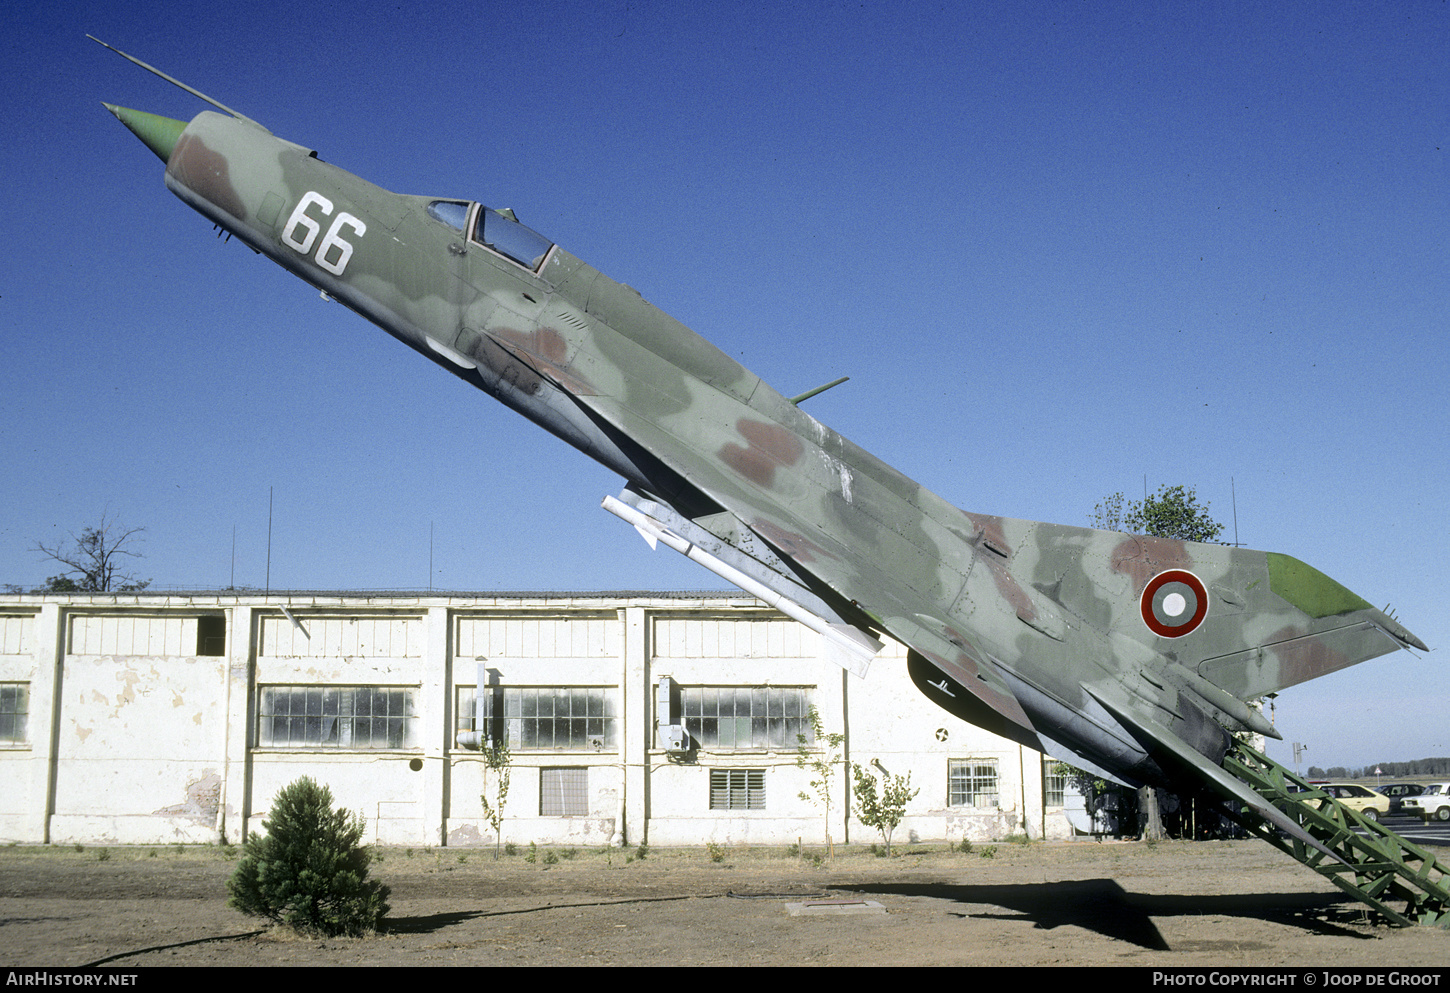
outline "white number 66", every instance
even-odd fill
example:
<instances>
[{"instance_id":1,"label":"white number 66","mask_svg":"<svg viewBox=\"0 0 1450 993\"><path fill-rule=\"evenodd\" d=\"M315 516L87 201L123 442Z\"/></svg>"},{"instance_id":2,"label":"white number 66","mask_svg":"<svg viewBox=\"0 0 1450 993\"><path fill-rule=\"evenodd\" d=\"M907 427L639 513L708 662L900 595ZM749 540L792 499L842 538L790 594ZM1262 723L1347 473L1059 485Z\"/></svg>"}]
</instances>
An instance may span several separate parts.
<instances>
[{"instance_id":1,"label":"white number 66","mask_svg":"<svg viewBox=\"0 0 1450 993\"><path fill-rule=\"evenodd\" d=\"M342 276L355 247L341 237L341 229L345 226L350 227L359 238L366 233L367 227L364 221L347 212L340 212L334 220L318 246L314 258L320 267L338 276ZM306 214L306 210L314 204L319 206L324 217L332 213L333 203L318 192L309 191L301 199L289 218L282 234L282 241L303 255L309 254L321 228L321 224Z\"/></svg>"}]
</instances>

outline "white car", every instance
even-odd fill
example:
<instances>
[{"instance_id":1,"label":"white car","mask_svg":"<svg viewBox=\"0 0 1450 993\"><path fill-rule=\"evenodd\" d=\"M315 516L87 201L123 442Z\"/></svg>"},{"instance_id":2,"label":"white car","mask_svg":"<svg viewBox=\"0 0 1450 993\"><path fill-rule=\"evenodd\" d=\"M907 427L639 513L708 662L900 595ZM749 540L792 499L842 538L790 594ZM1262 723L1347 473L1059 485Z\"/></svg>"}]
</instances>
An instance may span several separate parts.
<instances>
[{"instance_id":1,"label":"white car","mask_svg":"<svg viewBox=\"0 0 1450 993\"><path fill-rule=\"evenodd\" d=\"M1450 783L1442 782L1430 785L1420 796L1406 797L1403 801L1400 813L1421 817L1427 821L1432 818L1441 821L1450 821Z\"/></svg>"}]
</instances>

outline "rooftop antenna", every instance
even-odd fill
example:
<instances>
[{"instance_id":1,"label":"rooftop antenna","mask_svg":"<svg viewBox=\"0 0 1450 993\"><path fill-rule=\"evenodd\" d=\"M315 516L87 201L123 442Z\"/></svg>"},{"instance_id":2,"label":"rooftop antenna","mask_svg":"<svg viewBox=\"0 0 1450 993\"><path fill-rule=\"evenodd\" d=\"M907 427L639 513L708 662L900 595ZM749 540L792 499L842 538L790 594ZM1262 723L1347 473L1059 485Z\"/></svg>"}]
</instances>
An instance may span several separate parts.
<instances>
[{"instance_id":1,"label":"rooftop antenna","mask_svg":"<svg viewBox=\"0 0 1450 993\"><path fill-rule=\"evenodd\" d=\"M1239 541L1236 510L1236 491L1233 477L1231 475L1231 496L1233 512L1234 534L1234 547L1242 547Z\"/></svg>"},{"instance_id":2,"label":"rooftop antenna","mask_svg":"<svg viewBox=\"0 0 1450 993\"><path fill-rule=\"evenodd\" d=\"M265 590L266 594L270 592L270 561L272 534L273 498L273 487L269 486L269 508L267 548Z\"/></svg>"}]
</instances>

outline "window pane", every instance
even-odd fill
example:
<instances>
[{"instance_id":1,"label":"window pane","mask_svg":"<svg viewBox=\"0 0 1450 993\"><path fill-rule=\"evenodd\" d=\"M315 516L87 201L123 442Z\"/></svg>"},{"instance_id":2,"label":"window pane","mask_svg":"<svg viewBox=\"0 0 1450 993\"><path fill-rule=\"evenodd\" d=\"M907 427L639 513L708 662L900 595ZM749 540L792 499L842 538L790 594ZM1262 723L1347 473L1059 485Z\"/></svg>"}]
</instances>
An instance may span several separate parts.
<instances>
[{"instance_id":1,"label":"window pane","mask_svg":"<svg viewBox=\"0 0 1450 993\"><path fill-rule=\"evenodd\" d=\"M809 691L801 687L682 687L683 719L687 731L702 747L728 749L794 749L798 745L797 734L810 734L807 712ZM692 705L697 698L702 702L698 710Z\"/></svg>"},{"instance_id":2,"label":"window pane","mask_svg":"<svg viewBox=\"0 0 1450 993\"><path fill-rule=\"evenodd\" d=\"M504 731L512 748L565 751L594 751L591 739L602 739L603 747L616 747L614 693L604 688L576 687L506 687L501 689L506 717Z\"/></svg>"},{"instance_id":3,"label":"window pane","mask_svg":"<svg viewBox=\"0 0 1450 993\"><path fill-rule=\"evenodd\" d=\"M485 207L480 207L475 225L474 239L505 256L530 269L537 269L552 245L548 239L521 224Z\"/></svg>"},{"instance_id":4,"label":"window pane","mask_svg":"<svg viewBox=\"0 0 1450 993\"><path fill-rule=\"evenodd\" d=\"M998 787L996 760L949 760L948 806L996 807L998 803Z\"/></svg>"},{"instance_id":5,"label":"window pane","mask_svg":"<svg viewBox=\"0 0 1450 993\"><path fill-rule=\"evenodd\" d=\"M0 742L11 744L21 744L27 741L28 711L28 683L0 683Z\"/></svg>"},{"instance_id":6,"label":"window pane","mask_svg":"<svg viewBox=\"0 0 1450 993\"><path fill-rule=\"evenodd\" d=\"M432 201L426 209L429 215L461 233L465 229L469 207L468 203L463 203L448 201Z\"/></svg>"},{"instance_id":7,"label":"window pane","mask_svg":"<svg viewBox=\"0 0 1450 993\"><path fill-rule=\"evenodd\" d=\"M412 691L407 689L372 687L268 687L259 691L258 744L265 747L317 747L343 749L394 748L411 748L414 731Z\"/></svg>"}]
</instances>

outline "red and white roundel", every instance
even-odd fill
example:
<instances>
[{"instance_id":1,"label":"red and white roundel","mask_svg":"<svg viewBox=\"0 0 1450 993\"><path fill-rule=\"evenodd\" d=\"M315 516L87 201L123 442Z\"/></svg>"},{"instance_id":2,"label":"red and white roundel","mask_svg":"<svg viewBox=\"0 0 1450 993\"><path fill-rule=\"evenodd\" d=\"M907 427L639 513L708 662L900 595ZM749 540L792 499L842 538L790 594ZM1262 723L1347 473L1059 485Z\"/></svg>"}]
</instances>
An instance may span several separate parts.
<instances>
[{"instance_id":1,"label":"red and white roundel","mask_svg":"<svg viewBox=\"0 0 1450 993\"><path fill-rule=\"evenodd\" d=\"M1142 618L1149 629L1158 635L1167 638L1177 638L1187 635L1200 626L1208 611L1208 592L1200 579L1190 572L1182 570L1168 570L1157 575L1146 585L1140 600Z\"/></svg>"}]
</instances>

